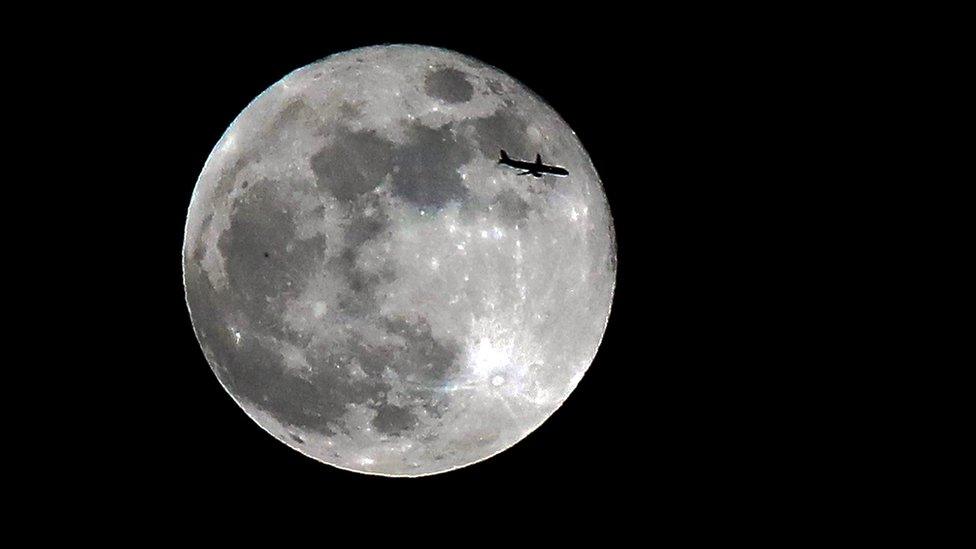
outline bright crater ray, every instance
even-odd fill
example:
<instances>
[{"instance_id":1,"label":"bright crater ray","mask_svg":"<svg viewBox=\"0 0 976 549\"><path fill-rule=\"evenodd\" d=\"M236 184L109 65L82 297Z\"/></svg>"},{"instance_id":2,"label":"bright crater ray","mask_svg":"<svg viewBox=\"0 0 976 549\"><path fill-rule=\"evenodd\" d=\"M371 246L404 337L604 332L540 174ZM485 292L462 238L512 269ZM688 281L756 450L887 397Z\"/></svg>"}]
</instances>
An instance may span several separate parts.
<instances>
[{"instance_id":1,"label":"bright crater ray","mask_svg":"<svg viewBox=\"0 0 976 549\"><path fill-rule=\"evenodd\" d=\"M184 282L197 339L221 384L252 419L288 446L324 463L365 473L410 476L438 473L477 462L510 447L541 424L564 401L592 362L607 322L614 287L615 251L612 222L599 178L576 136L551 108L515 80L496 69L450 51L418 46L381 46L344 52L294 71L260 95L235 120L213 150L195 187L188 214L184 247ZM520 177L496 162L500 148L516 158L533 160L536 153L571 172L565 179Z\"/></svg>"}]
</instances>

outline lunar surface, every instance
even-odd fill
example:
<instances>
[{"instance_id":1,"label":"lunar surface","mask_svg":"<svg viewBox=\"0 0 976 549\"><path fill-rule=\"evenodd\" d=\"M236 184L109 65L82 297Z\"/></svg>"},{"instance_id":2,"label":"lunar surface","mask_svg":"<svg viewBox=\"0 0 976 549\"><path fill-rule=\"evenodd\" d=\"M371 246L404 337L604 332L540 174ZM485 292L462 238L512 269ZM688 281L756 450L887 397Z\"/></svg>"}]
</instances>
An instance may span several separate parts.
<instances>
[{"instance_id":1,"label":"lunar surface","mask_svg":"<svg viewBox=\"0 0 976 549\"><path fill-rule=\"evenodd\" d=\"M183 254L186 297L198 341L221 384L253 421L291 448L329 465L364 473L400 476L435 474L475 463L506 449L533 431L564 402L591 364L606 327L615 283L615 248L612 221L600 180L576 135L546 103L508 75L475 60L450 51L420 46L380 46L344 52L296 70L258 96L231 124L210 155L196 185L189 208ZM534 178L497 164L500 148L516 159L532 161L539 152L545 163L567 168L570 176Z\"/></svg>"}]
</instances>

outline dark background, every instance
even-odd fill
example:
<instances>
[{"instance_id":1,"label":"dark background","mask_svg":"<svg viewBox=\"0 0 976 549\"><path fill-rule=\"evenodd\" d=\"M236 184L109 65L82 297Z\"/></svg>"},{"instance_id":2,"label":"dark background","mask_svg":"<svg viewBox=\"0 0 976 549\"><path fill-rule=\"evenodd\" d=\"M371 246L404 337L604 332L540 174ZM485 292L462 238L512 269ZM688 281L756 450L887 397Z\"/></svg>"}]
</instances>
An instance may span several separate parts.
<instances>
[{"instance_id":1,"label":"dark background","mask_svg":"<svg viewBox=\"0 0 976 549\"><path fill-rule=\"evenodd\" d=\"M37 318L11 315L6 372L30 370L41 378L28 385L5 378L6 395L29 400L8 413L10 451L46 467L8 470L11 485L23 480L47 526L30 534L77 533L49 517L58 505L103 531L151 520L138 540L173 532L195 542L179 528L194 516L227 532L273 527L280 541L310 524L369 543L383 529L426 544L465 541L519 544L517 529L530 524L550 535L598 525L605 546L624 546L621 532L636 532L639 540L764 537L781 541L845 535L836 528L866 523L872 540L879 531L900 534L917 507L940 498L907 496L905 474L945 471L942 453L905 435L905 430L930 430L956 412L924 417L926 392L942 401L950 378L929 389L916 387L944 344L918 337L917 324L937 324L940 314L912 309L913 301L957 303L937 294L945 281L915 280L912 266L943 275L935 260L943 234L928 235L926 213L964 222L966 216L942 215L948 202L933 172L959 143L933 160L917 151L919 140L942 145L937 121L960 119L947 93L965 86L940 84L939 75L963 75L953 57L966 33L944 32L946 19L888 7L650 6L457 4L449 7L408 4L406 18L385 4L241 5L208 14L205 6L37 6L43 16L11 15L7 35L8 90L25 97L7 103L7 115L31 120L7 161L29 172L6 182L11 195L25 187L43 195L30 201L8 198L8 217L26 217L8 237L7 271L43 285L7 284L10 300L27 297ZM594 363L566 403L534 433L496 457L458 471L417 479L382 478L340 471L302 456L261 431L222 390L196 343L182 293L181 252L185 215L194 183L218 137L252 98L294 69L341 50L385 43L415 43L449 48L492 64L536 91L575 129L601 177L614 219L618 246L617 286L609 326ZM873 524L864 517L887 503L911 511ZM353 512L372 522L369 530L351 530L342 517ZM934 467L914 462L913 447L937 458ZM42 336L37 344L20 339L22 331ZM596 518L619 518L610 529Z\"/></svg>"},{"instance_id":2,"label":"dark background","mask_svg":"<svg viewBox=\"0 0 976 549\"><path fill-rule=\"evenodd\" d=\"M541 500L583 503L587 509L658 493L675 513L686 507L731 505L749 487L799 450L774 440L785 426L776 417L776 405L791 399L790 380L772 397L766 389L783 374L774 366L788 331L776 323L785 304L759 297L793 264L769 260L782 241L770 242L768 205L780 155L790 154L775 132L780 119L767 112L777 90L792 84L785 80L767 81L768 64L755 61L759 46L743 36L734 48L689 30L606 27L599 34L555 40L514 25L502 28L518 40L501 40L484 30L347 33L246 33L238 29L183 29L178 32L125 32L106 46L111 75L138 92L112 95L123 122L115 145L132 149L134 179L123 183L123 206L115 213L111 249L132 259L118 279L131 321L110 330L141 358L126 366L128 388L117 389L111 405L118 424L109 435L122 449L98 458L132 489L130 497L139 502L148 494L184 495L189 505L268 497L314 499L318 494L346 495L359 501L421 493L511 498L510 505L530 507ZM492 65L513 76L546 100L577 133L601 177L615 223L618 252L617 284L610 321L597 357L578 387L559 410L523 441L489 460L449 473L416 479L383 478L342 471L307 458L270 437L241 411L218 383L195 340L183 295L181 265L183 229L191 192L210 150L237 114L258 94L294 69L342 50L384 43L415 43L452 49ZM772 217L790 215L781 208Z\"/></svg>"}]
</instances>

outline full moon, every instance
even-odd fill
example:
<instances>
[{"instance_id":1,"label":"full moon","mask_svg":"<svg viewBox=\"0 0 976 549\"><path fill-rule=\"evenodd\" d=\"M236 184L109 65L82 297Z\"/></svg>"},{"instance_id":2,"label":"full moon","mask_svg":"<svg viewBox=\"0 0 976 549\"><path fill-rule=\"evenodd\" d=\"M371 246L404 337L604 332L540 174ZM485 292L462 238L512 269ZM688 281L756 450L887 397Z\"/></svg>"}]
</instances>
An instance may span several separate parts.
<instances>
[{"instance_id":1,"label":"full moon","mask_svg":"<svg viewBox=\"0 0 976 549\"><path fill-rule=\"evenodd\" d=\"M184 286L193 326L203 352L222 386L253 421L280 441L311 458L343 469L390 476L419 476L444 472L484 460L512 446L542 424L568 397L593 361L607 324L615 283L616 253L612 220L599 177L575 133L542 99L501 71L458 53L430 47L404 45L371 47L344 52L296 70L260 94L230 125L211 153L196 184L189 207L183 251ZM559 166L569 171L568 177L527 175L497 162L502 148L513 159Z\"/></svg>"}]
</instances>

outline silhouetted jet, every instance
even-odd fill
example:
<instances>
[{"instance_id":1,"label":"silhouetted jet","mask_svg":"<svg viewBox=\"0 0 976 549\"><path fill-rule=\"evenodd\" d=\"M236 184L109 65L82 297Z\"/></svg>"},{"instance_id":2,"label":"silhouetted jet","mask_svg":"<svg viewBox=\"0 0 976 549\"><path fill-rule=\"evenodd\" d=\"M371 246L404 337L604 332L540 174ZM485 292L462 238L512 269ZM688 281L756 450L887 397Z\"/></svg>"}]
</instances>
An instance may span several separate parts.
<instances>
[{"instance_id":1,"label":"silhouetted jet","mask_svg":"<svg viewBox=\"0 0 976 549\"><path fill-rule=\"evenodd\" d=\"M552 175L562 177L568 176L569 172L562 167L546 165L542 163L541 154L537 154L535 163L516 160L512 160L503 149L500 154L499 164L506 165L517 169L526 170L517 175L532 175L540 179L544 175Z\"/></svg>"}]
</instances>

